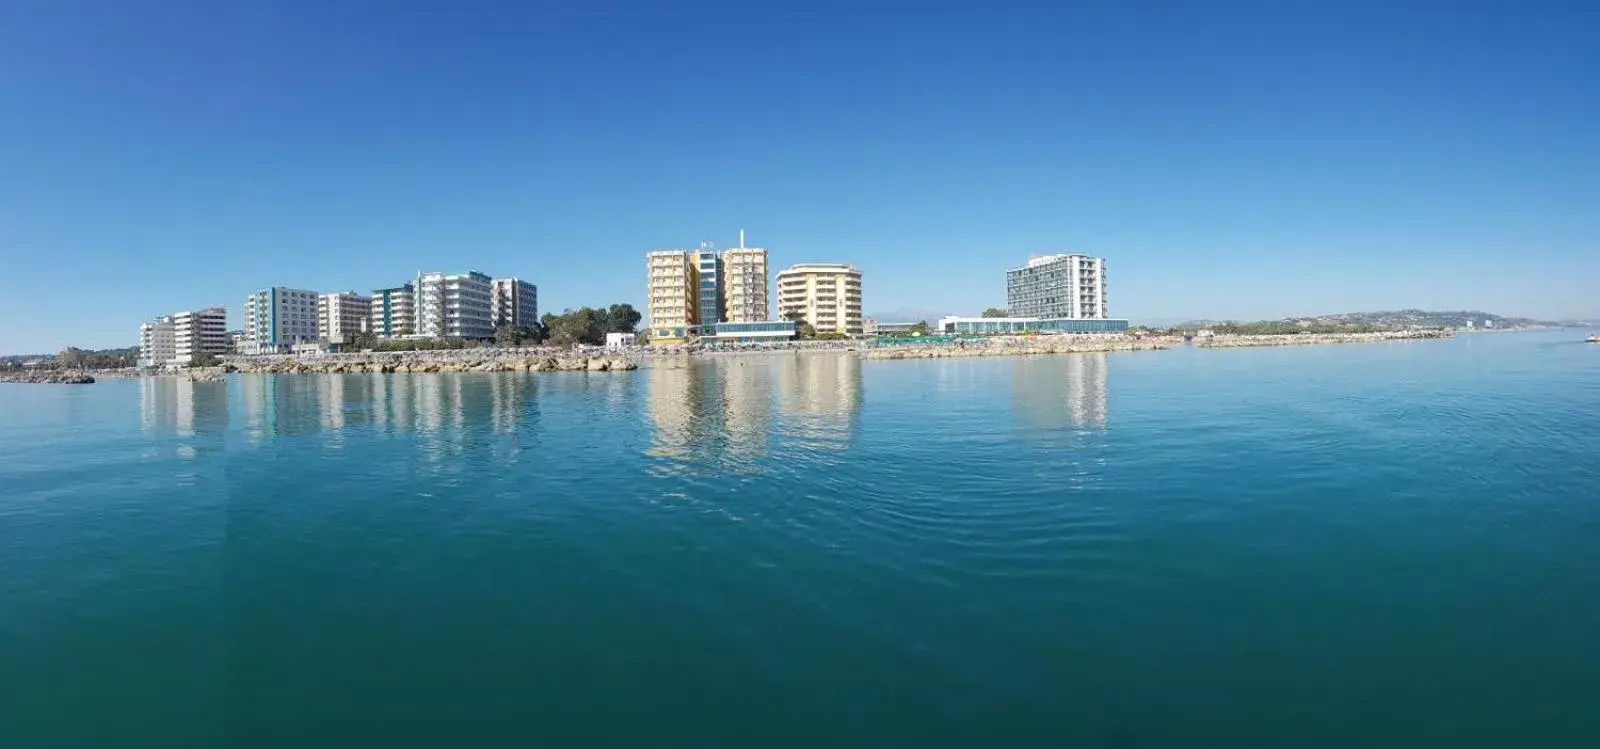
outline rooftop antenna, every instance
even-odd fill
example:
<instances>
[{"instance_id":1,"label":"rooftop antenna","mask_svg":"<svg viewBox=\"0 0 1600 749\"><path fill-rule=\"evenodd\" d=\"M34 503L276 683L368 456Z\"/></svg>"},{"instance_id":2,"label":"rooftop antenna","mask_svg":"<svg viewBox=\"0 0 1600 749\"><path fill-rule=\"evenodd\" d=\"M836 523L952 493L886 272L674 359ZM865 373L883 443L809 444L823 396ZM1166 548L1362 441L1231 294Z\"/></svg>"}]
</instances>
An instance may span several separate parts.
<instances>
[{"instance_id":1,"label":"rooftop antenna","mask_svg":"<svg viewBox=\"0 0 1600 749\"><path fill-rule=\"evenodd\" d=\"M745 243L744 230L740 228L739 233L739 246L740 250L745 249Z\"/></svg>"}]
</instances>

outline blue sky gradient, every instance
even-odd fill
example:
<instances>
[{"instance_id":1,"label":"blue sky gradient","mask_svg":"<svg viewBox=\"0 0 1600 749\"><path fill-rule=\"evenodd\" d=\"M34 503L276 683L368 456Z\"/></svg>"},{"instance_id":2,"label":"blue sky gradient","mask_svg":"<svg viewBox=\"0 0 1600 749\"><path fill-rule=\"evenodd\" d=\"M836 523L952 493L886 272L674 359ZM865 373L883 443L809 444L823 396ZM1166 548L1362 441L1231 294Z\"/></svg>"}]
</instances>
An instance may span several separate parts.
<instances>
[{"instance_id":1,"label":"blue sky gradient","mask_svg":"<svg viewBox=\"0 0 1600 749\"><path fill-rule=\"evenodd\" d=\"M1003 272L1033 253L1074 250L1108 258L1112 313L1139 321L1263 317L1410 307L1468 309L1542 317L1600 316L1600 10L1592 3L1266 2L929 5L696 4L457 2L244 3L23 1L0 4L0 258L11 288L0 297L0 353L132 344L141 319L179 309L226 303L237 327L243 295L265 285L366 290L403 281L420 269L474 270L535 280L545 309L643 299L643 254L651 248L734 242L741 227L778 268L799 261L850 261L862 267L868 313L973 312L1004 303Z\"/></svg>"}]
</instances>

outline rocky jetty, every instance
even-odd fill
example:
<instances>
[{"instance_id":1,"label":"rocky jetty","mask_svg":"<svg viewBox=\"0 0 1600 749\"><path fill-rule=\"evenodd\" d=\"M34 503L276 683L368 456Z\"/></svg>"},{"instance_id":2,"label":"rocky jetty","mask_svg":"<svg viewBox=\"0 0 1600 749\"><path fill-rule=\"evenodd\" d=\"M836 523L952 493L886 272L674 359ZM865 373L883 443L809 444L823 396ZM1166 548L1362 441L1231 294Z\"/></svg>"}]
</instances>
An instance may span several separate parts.
<instances>
[{"instance_id":1,"label":"rocky jetty","mask_svg":"<svg viewBox=\"0 0 1600 749\"><path fill-rule=\"evenodd\" d=\"M1451 337L1451 332L1444 330L1418 330L1368 333L1267 335L1221 335L1195 338L1194 343L1197 347L1212 348L1306 345L1438 339Z\"/></svg>"},{"instance_id":2,"label":"rocky jetty","mask_svg":"<svg viewBox=\"0 0 1600 749\"><path fill-rule=\"evenodd\" d=\"M96 381L94 377L84 372L74 371L44 370L40 371L29 371L0 373L0 382L43 384L91 384Z\"/></svg>"},{"instance_id":3,"label":"rocky jetty","mask_svg":"<svg viewBox=\"0 0 1600 749\"><path fill-rule=\"evenodd\" d=\"M1157 350L1169 348L1169 342L1132 336L1110 335L1086 335L1080 336L1000 337L972 341L963 344L899 345L863 349L860 354L866 359L911 359L1046 355L1077 353Z\"/></svg>"},{"instance_id":4,"label":"rocky jetty","mask_svg":"<svg viewBox=\"0 0 1600 749\"><path fill-rule=\"evenodd\" d=\"M639 368L637 362L629 356L562 350L514 350L479 350L337 354L308 357L278 356L226 357L223 364L230 371L249 373L300 374L393 373L588 371L593 372L627 371Z\"/></svg>"}]
</instances>

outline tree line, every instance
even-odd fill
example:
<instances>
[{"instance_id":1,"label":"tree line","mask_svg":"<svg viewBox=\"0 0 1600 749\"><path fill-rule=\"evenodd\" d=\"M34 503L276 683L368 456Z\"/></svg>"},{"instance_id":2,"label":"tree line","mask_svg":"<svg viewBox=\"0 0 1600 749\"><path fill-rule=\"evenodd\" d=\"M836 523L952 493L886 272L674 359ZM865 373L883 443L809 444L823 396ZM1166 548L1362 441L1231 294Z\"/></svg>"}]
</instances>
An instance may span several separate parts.
<instances>
[{"instance_id":1,"label":"tree line","mask_svg":"<svg viewBox=\"0 0 1600 749\"><path fill-rule=\"evenodd\" d=\"M496 328L492 342L457 338L421 339L380 339L368 331L355 336L345 348L351 350L398 351L465 349L483 347L491 344L506 347L535 346L545 345L567 347L577 344L602 345L608 333L634 333L643 316L631 304L621 303L599 308L585 306L560 313L548 313L530 324L518 326L502 325Z\"/></svg>"}]
</instances>

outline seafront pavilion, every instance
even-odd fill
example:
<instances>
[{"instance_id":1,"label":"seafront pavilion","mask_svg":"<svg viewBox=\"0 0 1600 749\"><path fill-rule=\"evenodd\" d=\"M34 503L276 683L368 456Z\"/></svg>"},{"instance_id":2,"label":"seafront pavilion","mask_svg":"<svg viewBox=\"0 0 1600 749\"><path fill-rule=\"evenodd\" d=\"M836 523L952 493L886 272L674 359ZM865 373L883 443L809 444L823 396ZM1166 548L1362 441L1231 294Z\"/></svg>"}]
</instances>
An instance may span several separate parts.
<instances>
[{"instance_id":1,"label":"seafront pavilion","mask_svg":"<svg viewBox=\"0 0 1600 749\"><path fill-rule=\"evenodd\" d=\"M996 318L948 316L940 319L937 332L949 335L1019 334L1024 333L1069 334L1125 334L1129 327L1129 321L1124 319L1094 319L1015 317Z\"/></svg>"},{"instance_id":2,"label":"seafront pavilion","mask_svg":"<svg viewBox=\"0 0 1600 749\"><path fill-rule=\"evenodd\" d=\"M717 344L738 343L767 343L788 341L794 339L796 334L796 323L788 320L766 320L742 322L722 322L717 324L714 334L701 337L703 343Z\"/></svg>"}]
</instances>

